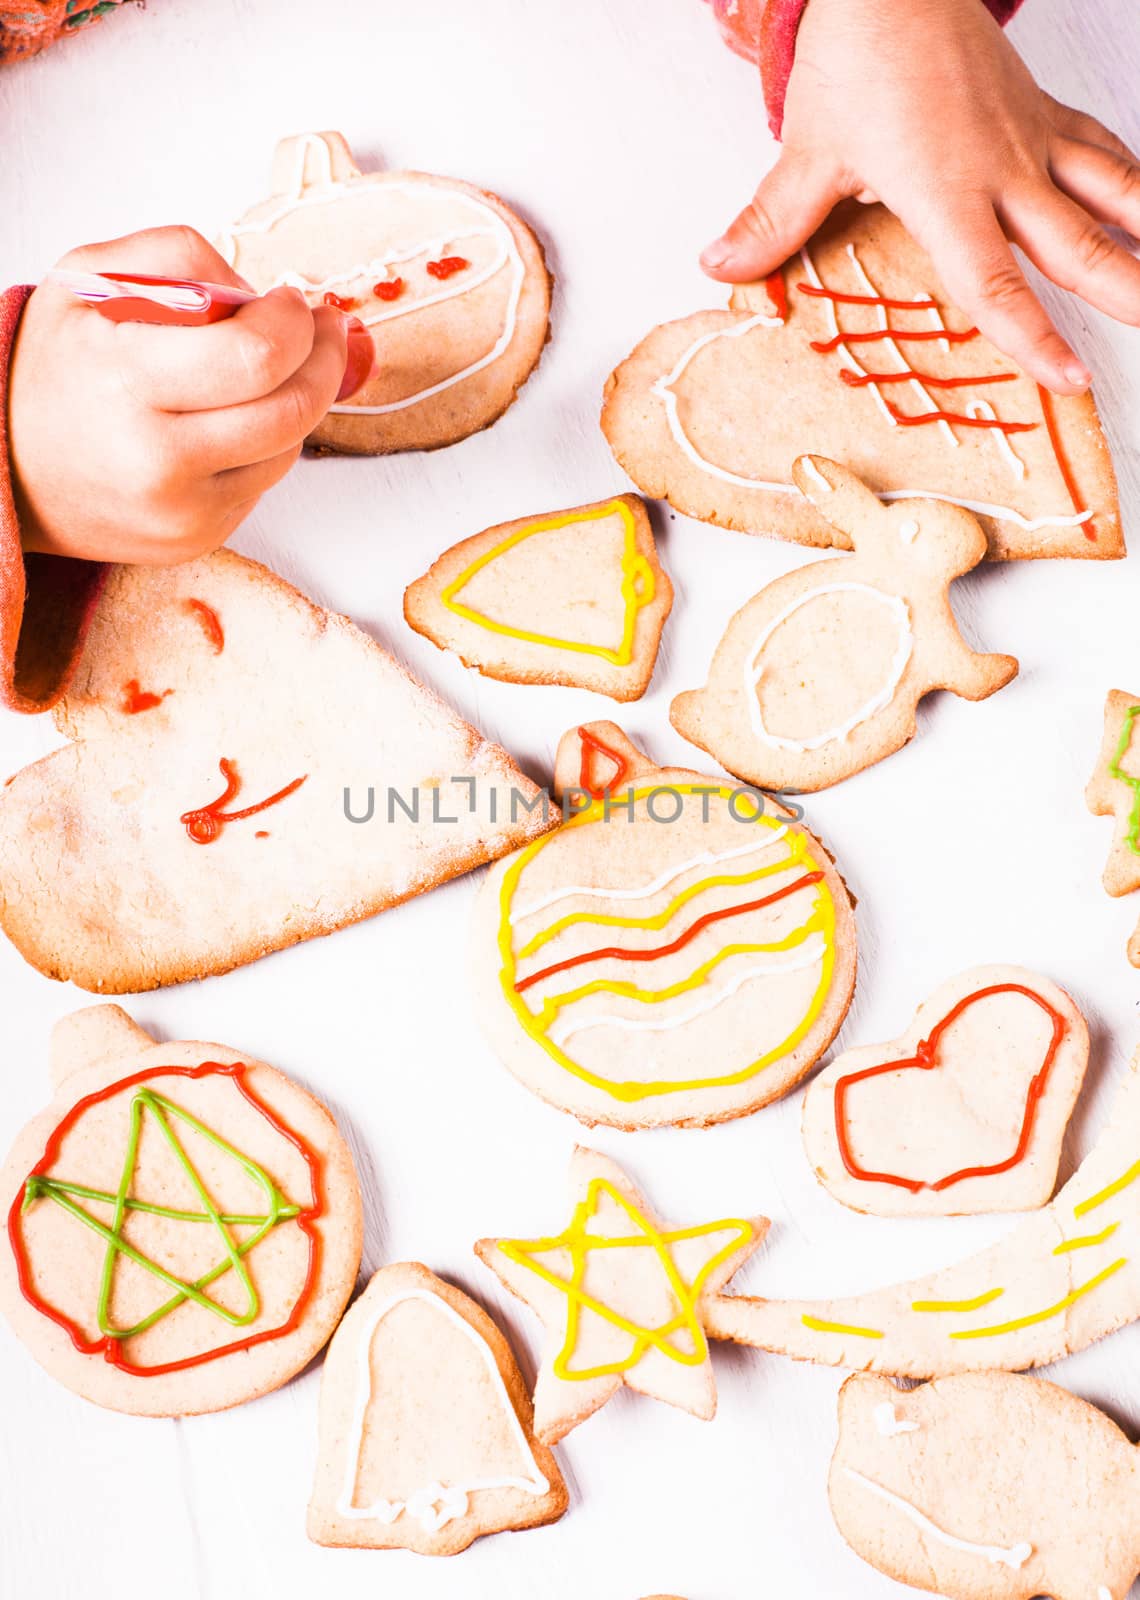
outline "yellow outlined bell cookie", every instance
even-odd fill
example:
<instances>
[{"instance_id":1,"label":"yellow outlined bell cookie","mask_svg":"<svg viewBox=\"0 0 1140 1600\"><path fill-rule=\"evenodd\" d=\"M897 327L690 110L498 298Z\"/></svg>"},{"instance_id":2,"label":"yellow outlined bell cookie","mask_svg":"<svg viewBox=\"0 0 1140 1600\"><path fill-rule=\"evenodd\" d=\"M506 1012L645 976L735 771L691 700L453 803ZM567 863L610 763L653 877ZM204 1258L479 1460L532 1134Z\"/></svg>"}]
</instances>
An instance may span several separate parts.
<instances>
[{"instance_id":1,"label":"yellow outlined bell cookie","mask_svg":"<svg viewBox=\"0 0 1140 1600\"><path fill-rule=\"evenodd\" d=\"M535 1393L535 1430L538 1438L552 1445L603 1405L623 1385L707 1419L715 1414L716 1393L704 1318L705 1301L725 1284L760 1244L767 1225L763 1218L723 1219L691 1227L673 1228L658 1220L620 1167L601 1154L578 1147L570 1163L571 1219L562 1232L537 1239L481 1239L475 1251L513 1293L530 1305L545 1325L547 1338Z\"/></svg>"},{"instance_id":2,"label":"yellow outlined bell cookie","mask_svg":"<svg viewBox=\"0 0 1140 1600\"><path fill-rule=\"evenodd\" d=\"M405 592L404 615L412 627L486 676L525 684L562 684L590 689L624 702L643 696L653 671L661 632L672 605L673 588L659 561L647 510L638 496L627 494L556 513L524 518L492 527L450 548Z\"/></svg>"},{"instance_id":3,"label":"yellow outlined bell cookie","mask_svg":"<svg viewBox=\"0 0 1140 1600\"><path fill-rule=\"evenodd\" d=\"M584 1121L631 1129L674 1124L701 1126L750 1112L780 1096L803 1077L834 1037L850 1002L855 976L855 925L850 897L826 849L791 812L770 797L685 770L658 768L611 722L573 728L560 742L555 771L555 792L573 814L547 839L512 855L487 877L477 900L472 933L473 975L481 1024L503 1063L532 1091Z\"/></svg>"},{"instance_id":4,"label":"yellow outlined bell cookie","mask_svg":"<svg viewBox=\"0 0 1140 1600\"><path fill-rule=\"evenodd\" d=\"M995 693L1015 676L1019 665L1013 657L973 652L961 637L949 600L950 582L976 565L985 554L985 539L977 520L959 507L932 500L902 500L887 507L847 469L813 454L796 459L792 474L801 493L853 544L855 555L802 566L774 580L737 611L716 651L705 689L679 695L672 703L670 718L681 735L709 752L732 773L763 788L813 791L832 785L897 751L915 734L917 701L932 690L944 688L975 702Z\"/></svg>"},{"instance_id":5,"label":"yellow outlined bell cookie","mask_svg":"<svg viewBox=\"0 0 1140 1600\"><path fill-rule=\"evenodd\" d=\"M531 1401L507 1340L481 1306L416 1262L389 1265L377 1272L338 1328L327 1355L322 1375L318 1463L308 1516L308 1536L319 1544L379 1549L404 1548L431 1555L455 1555L483 1535L556 1521L566 1509L568 1495L552 1454L533 1434Z\"/></svg>"}]
</instances>

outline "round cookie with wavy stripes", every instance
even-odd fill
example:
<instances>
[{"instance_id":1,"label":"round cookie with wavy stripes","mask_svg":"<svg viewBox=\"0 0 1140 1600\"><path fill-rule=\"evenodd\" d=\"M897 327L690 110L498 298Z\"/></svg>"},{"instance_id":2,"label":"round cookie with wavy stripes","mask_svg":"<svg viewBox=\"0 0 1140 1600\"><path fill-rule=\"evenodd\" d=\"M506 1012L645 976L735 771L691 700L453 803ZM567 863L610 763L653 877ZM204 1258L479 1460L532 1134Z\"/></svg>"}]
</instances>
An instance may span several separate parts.
<instances>
[{"instance_id":1,"label":"round cookie with wavy stripes","mask_svg":"<svg viewBox=\"0 0 1140 1600\"><path fill-rule=\"evenodd\" d=\"M942 498L975 513L983 526L991 560L1057 557L1108 559L1125 555L1116 483L1109 451L1092 395L1053 396L988 341L950 301L927 255L884 206L838 206L803 248L765 281L735 287L728 310L706 310L654 328L612 373L606 386L601 426L618 461L642 491L704 521L818 547L849 548L845 532L830 525L792 481L792 461L806 449L846 465L885 500Z\"/></svg>"},{"instance_id":2,"label":"round cookie with wavy stripes","mask_svg":"<svg viewBox=\"0 0 1140 1600\"><path fill-rule=\"evenodd\" d=\"M623 702L643 696L655 665L662 630L672 606L673 588L660 563L647 510L640 496L628 494L562 511L523 518L494 526L451 547L405 591L404 614L410 626L487 677L523 684L559 684L589 689Z\"/></svg>"},{"instance_id":3,"label":"round cookie with wavy stripes","mask_svg":"<svg viewBox=\"0 0 1140 1600\"><path fill-rule=\"evenodd\" d=\"M541 244L531 229L495 195L462 181L416 172L361 172L340 132L316 132L283 139L275 150L270 197L245 213L217 242L226 259L259 293L283 284L299 288L311 305L331 304L364 321L381 355L370 381L343 402L335 403L308 443L346 453L369 454L449 445L492 423L506 410L537 363L549 334L550 281Z\"/></svg>"},{"instance_id":4,"label":"round cookie with wavy stripes","mask_svg":"<svg viewBox=\"0 0 1140 1600\"><path fill-rule=\"evenodd\" d=\"M765 794L683 769L658 768L610 721L571 729L560 742L554 778L565 821L551 835L497 864L480 890L473 926L473 974L482 1026L501 1060L530 1090L584 1121L631 1129L678 1124L698 1127L744 1115L779 1097L803 1077L834 1038L850 1002L855 981L856 937L852 900L828 852L791 809Z\"/></svg>"}]
</instances>

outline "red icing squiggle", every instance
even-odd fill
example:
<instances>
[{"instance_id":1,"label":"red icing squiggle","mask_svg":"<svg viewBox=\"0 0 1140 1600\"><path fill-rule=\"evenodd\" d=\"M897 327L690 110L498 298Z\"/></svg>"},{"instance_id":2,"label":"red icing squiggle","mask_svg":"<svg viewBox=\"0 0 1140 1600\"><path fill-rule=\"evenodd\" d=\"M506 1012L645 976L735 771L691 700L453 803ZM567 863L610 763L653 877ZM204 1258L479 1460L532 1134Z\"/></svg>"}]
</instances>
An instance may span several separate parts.
<instances>
[{"instance_id":1,"label":"red icing squiggle","mask_svg":"<svg viewBox=\"0 0 1140 1600\"><path fill-rule=\"evenodd\" d=\"M935 300L929 297L918 300L906 300L866 294L838 292L800 281L796 285L797 290L807 296L826 299L834 303L902 310L938 310Z\"/></svg>"},{"instance_id":2,"label":"red icing squiggle","mask_svg":"<svg viewBox=\"0 0 1140 1600\"><path fill-rule=\"evenodd\" d=\"M1066 1018L1037 992L1021 984L996 984L964 996L934 1027L926 1039L920 1041L912 1057L885 1062L840 1077L834 1085L834 1111L837 1145L847 1174L861 1181L878 1182L900 1187L916 1194L927 1188L937 1193L969 1178L993 1176L1009 1171L1025 1158L1031 1140L1037 1107L1046 1087L1047 1080L1066 1029ZM1038 1005L1053 1021L1052 1036L1043 1063L1029 1084L1020 1134L1013 1154L1003 1162L965 1167L933 1181L911 1179L895 1174L873 1171L863 1168L854 1157L848 1136L846 1097L852 1085L889 1073L906 1070L932 1071L938 1068L937 1053L942 1034L977 1001L999 993L1019 993Z\"/></svg>"},{"instance_id":3,"label":"red icing squiggle","mask_svg":"<svg viewBox=\"0 0 1140 1600\"><path fill-rule=\"evenodd\" d=\"M975 328L960 331L944 329L906 331L888 328L864 332L841 332L827 341L812 341L809 348L820 353L831 353L844 344L859 344L890 340L897 342L926 342L944 340L954 343L966 342L978 336L979 330Z\"/></svg>"},{"instance_id":4,"label":"red icing squiggle","mask_svg":"<svg viewBox=\"0 0 1140 1600\"><path fill-rule=\"evenodd\" d=\"M601 799L624 781L629 775L630 765L627 759L607 745L585 727L579 727L578 732L581 748L581 759L578 787L596 799ZM592 778L593 758L601 758L612 763L615 770L606 784L599 787Z\"/></svg>"},{"instance_id":5,"label":"red icing squiggle","mask_svg":"<svg viewBox=\"0 0 1140 1600\"><path fill-rule=\"evenodd\" d=\"M282 801L297 790L307 779L307 775L301 776L264 800L237 811L225 812L222 808L240 792L241 783L235 763L222 757L219 766L227 785L223 794L206 806L186 812L180 818L191 840L199 844L208 844L217 838L226 823L247 819Z\"/></svg>"},{"instance_id":6,"label":"red icing squiggle","mask_svg":"<svg viewBox=\"0 0 1140 1600\"><path fill-rule=\"evenodd\" d=\"M169 1077L197 1080L210 1075L226 1075L254 1109L286 1140L299 1151L309 1171L313 1204L299 1211L294 1219L308 1240L308 1264L301 1290L285 1323L187 1358L149 1367L136 1366L126 1359L121 1340L107 1334L93 1341L64 1313L40 1298L36 1291L29 1256L24 1243L21 1222L27 1179L21 1185L8 1213L8 1236L16 1267L19 1288L26 1301L66 1332L74 1348L82 1355L102 1355L109 1364L134 1377L154 1377L183 1371L291 1334L299 1327L315 1289L319 1264L319 1235L315 1224L324 1212L320 1164L316 1153L260 1099L245 1081L247 1065L205 1062L196 1067L168 1067L146 1070L112 1083L77 1101L52 1131L40 1160L27 1177L48 1176L65 1138L89 1109L124 1091Z\"/></svg>"},{"instance_id":7,"label":"red icing squiggle","mask_svg":"<svg viewBox=\"0 0 1140 1600\"><path fill-rule=\"evenodd\" d=\"M222 654L225 644L225 635L217 612L205 602L195 597L189 597L184 602L184 609L197 619L206 637L213 647L215 654Z\"/></svg>"},{"instance_id":8,"label":"red icing squiggle","mask_svg":"<svg viewBox=\"0 0 1140 1600\"><path fill-rule=\"evenodd\" d=\"M959 426L996 430L1006 434L1020 433L1034 430L1038 424L1031 422L1018 422L951 412L939 409L933 411L916 414L905 413L889 401L885 403L891 416L900 426L916 426L943 421Z\"/></svg>"},{"instance_id":9,"label":"red icing squiggle","mask_svg":"<svg viewBox=\"0 0 1140 1600\"><path fill-rule=\"evenodd\" d=\"M857 388L872 385L877 386L911 382L916 380L929 387L946 389L977 386L1016 380L1019 374L1011 372L974 376L941 377L911 368L906 370L886 373L880 372L857 373L849 368L841 368L838 375L841 381L849 387Z\"/></svg>"},{"instance_id":10,"label":"red icing squiggle","mask_svg":"<svg viewBox=\"0 0 1140 1600\"><path fill-rule=\"evenodd\" d=\"M536 971L515 984L516 992L520 993L550 976L583 964L605 959L619 959L639 962L652 961L671 954L684 947L706 927L718 921L764 908L822 880L824 875L820 869L803 875L765 897L743 904L726 906L706 913L694 921L685 931L669 944L651 949L631 949L614 946L581 953Z\"/></svg>"}]
</instances>

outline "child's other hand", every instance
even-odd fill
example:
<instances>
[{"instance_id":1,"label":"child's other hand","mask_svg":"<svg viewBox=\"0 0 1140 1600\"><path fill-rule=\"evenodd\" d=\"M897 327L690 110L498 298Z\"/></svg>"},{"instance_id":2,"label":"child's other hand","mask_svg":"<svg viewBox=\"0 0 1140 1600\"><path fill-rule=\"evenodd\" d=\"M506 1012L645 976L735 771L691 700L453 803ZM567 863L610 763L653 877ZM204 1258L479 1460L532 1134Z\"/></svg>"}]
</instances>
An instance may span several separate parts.
<instances>
[{"instance_id":1,"label":"child's other hand","mask_svg":"<svg viewBox=\"0 0 1140 1600\"><path fill-rule=\"evenodd\" d=\"M748 207L701 258L706 271L722 281L748 281L772 272L809 237L841 198L884 201L928 252L950 296L985 334L1033 376L1058 393L1080 392L1090 375L1050 322L1009 248L1012 240L1047 277L1120 321L1140 326L1140 263L1103 229L1106 222L1140 236L1140 166L1126 146L1092 117L1072 110L1043 92L979 0L810 0L802 17L785 106L782 153Z\"/></svg>"},{"instance_id":2,"label":"child's other hand","mask_svg":"<svg viewBox=\"0 0 1140 1600\"><path fill-rule=\"evenodd\" d=\"M241 308L232 318L205 327L189 328L110 322L56 285L37 289L21 317L11 368L9 444L24 549L98 560L175 565L220 547L257 501L296 461L305 438L345 386L357 387L367 372L346 373L349 319L333 307L311 310L298 290L280 288ZM242 283L206 240L189 228L169 226L78 249L59 264L76 271L119 270L232 284Z\"/></svg>"}]
</instances>

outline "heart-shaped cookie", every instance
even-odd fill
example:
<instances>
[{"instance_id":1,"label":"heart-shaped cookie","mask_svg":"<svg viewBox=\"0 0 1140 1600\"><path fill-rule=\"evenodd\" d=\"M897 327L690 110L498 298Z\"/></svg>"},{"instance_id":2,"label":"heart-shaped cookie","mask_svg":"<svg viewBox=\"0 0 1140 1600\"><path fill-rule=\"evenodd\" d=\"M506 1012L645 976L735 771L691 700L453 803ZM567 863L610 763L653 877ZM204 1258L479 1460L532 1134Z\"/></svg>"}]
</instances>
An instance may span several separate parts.
<instances>
[{"instance_id":1,"label":"heart-shaped cookie","mask_svg":"<svg viewBox=\"0 0 1140 1600\"><path fill-rule=\"evenodd\" d=\"M803 1132L806 1151L820 1180L843 1203L857 1210L887 1215L956 1214L1033 1208L1047 1202L1053 1190L1063 1134L1087 1066L1088 1028L1070 997L1049 981L1016 967L976 967L944 983L919 1009L908 1033L883 1045L862 1046L842 1053L811 1085L805 1098Z\"/></svg>"}]
</instances>

